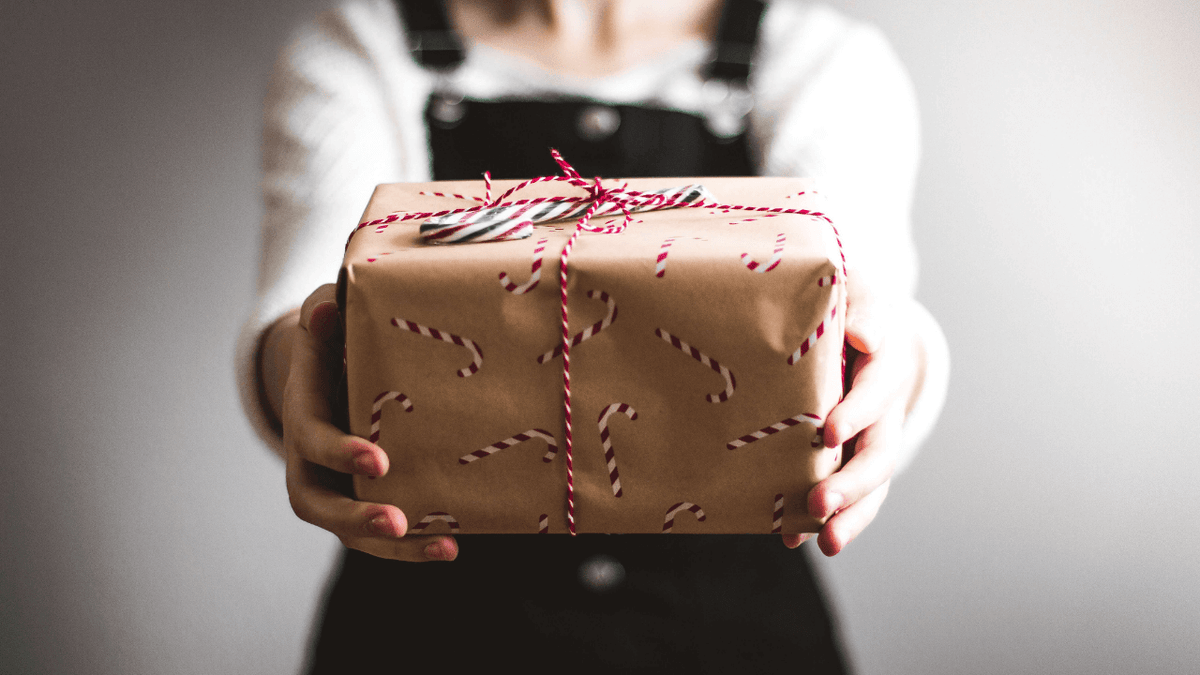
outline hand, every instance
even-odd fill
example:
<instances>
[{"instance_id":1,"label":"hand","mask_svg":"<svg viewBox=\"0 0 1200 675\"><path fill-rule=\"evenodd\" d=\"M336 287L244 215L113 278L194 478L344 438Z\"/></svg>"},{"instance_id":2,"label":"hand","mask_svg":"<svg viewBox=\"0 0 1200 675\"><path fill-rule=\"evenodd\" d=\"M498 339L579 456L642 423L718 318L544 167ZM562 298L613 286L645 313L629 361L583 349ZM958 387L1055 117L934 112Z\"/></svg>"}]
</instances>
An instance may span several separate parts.
<instances>
[{"instance_id":1,"label":"hand","mask_svg":"<svg viewBox=\"0 0 1200 675\"><path fill-rule=\"evenodd\" d=\"M853 351L849 355L851 388L845 397L828 415L823 434L825 446L831 448L844 443L849 460L839 470L812 488L808 496L808 513L816 519L827 519L817 535L819 547L826 556L837 555L873 520L886 496L901 450L902 429L906 411L916 394L924 367L924 350L906 311L909 306L907 299L883 296L866 281L851 274L848 283L846 338ZM794 549L813 534L784 535L784 544Z\"/></svg>"},{"instance_id":2,"label":"hand","mask_svg":"<svg viewBox=\"0 0 1200 675\"><path fill-rule=\"evenodd\" d=\"M459 551L454 537L443 535L405 536L408 525L404 513L395 506L354 500L335 488L351 474L376 477L386 475L390 460L380 447L362 438L345 434L333 424L334 400L341 376L344 339L332 284L319 287L301 306L296 324L284 320L272 330L291 330L291 356L282 393L282 419L288 494L297 517L336 534L344 545L379 557L406 561L453 560ZM270 336L264 349L274 342Z\"/></svg>"}]
</instances>

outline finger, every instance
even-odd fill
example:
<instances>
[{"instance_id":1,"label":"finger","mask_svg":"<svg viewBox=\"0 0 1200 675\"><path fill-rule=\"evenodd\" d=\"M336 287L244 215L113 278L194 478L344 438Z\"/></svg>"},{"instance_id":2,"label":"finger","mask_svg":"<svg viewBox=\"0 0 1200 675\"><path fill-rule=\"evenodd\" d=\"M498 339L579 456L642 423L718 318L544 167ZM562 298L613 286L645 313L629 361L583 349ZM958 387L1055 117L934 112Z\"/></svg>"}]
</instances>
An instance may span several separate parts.
<instances>
[{"instance_id":1,"label":"finger","mask_svg":"<svg viewBox=\"0 0 1200 675\"><path fill-rule=\"evenodd\" d=\"M856 350L865 354L875 353L882 345L885 330L879 317L867 310L857 309L853 306L847 306L846 341Z\"/></svg>"},{"instance_id":2,"label":"finger","mask_svg":"<svg viewBox=\"0 0 1200 675\"><path fill-rule=\"evenodd\" d=\"M819 520L831 517L839 511L857 502L889 480L895 469L901 426L902 406L893 406L879 421L865 429L857 439L853 455L842 468L813 487L808 496L808 513Z\"/></svg>"},{"instance_id":3,"label":"finger","mask_svg":"<svg viewBox=\"0 0 1200 675\"><path fill-rule=\"evenodd\" d=\"M812 533L804 533L800 534L786 534L782 535L784 545L790 549L794 549L798 547L807 540L815 535Z\"/></svg>"},{"instance_id":4,"label":"finger","mask_svg":"<svg viewBox=\"0 0 1200 675\"><path fill-rule=\"evenodd\" d=\"M406 536L408 524L403 512L395 506L354 500L323 485L317 467L293 454L289 459L287 474L288 490L294 512L303 520L333 533L347 546L379 557L417 562L432 560L452 560L457 556L458 548L453 538L443 535L428 535Z\"/></svg>"},{"instance_id":5,"label":"finger","mask_svg":"<svg viewBox=\"0 0 1200 675\"><path fill-rule=\"evenodd\" d=\"M332 303L321 303L315 307L310 318L326 335L318 335L306 330L298 332L293 341L288 385L294 380L309 387L311 392L324 397L327 402L333 400L333 393L342 374L343 354L341 343L340 317Z\"/></svg>"},{"instance_id":6,"label":"finger","mask_svg":"<svg viewBox=\"0 0 1200 675\"><path fill-rule=\"evenodd\" d=\"M342 473L365 475L374 477L385 475L391 465L384 450L368 440L345 433L333 424L331 402L334 383L328 361L313 353L315 340L304 334L297 341L292 361L293 371L286 386L284 419L289 420L284 429L284 443L290 453L298 453L301 458Z\"/></svg>"},{"instance_id":7,"label":"finger","mask_svg":"<svg viewBox=\"0 0 1200 675\"><path fill-rule=\"evenodd\" d=\"M818 535L817 543L822 552L827 556L837 555L872 522L887 495L891 481L887 481L863 498L834 515L822 528Z\"/></svg>"},{"instance_id":8,"label":"finger","mask_svg":"<svg viewBox=\"0 0 1200 675\"><path fill-rule=\"evenodd\" d=\"M376 557L414 562L441 561L453 561L457 556L459 550L455 538L447 535L415 535L397 539L387 539L376 537L342 541L348 547L365 552Z\"/></svg>"},{"instance_id":9,"label":"finger","mask_svg":"<svg viewBox=\"0 0 1200 675\"><path fill-rule=\"evenodd\" d=\"M332 401L336 399L335 388L341 376L340 354L336 356L326 349L310 334L302 331L294 341L291 368L284 396L284 419L288 421L284 428L284 446L297 452L306 460L343 473L377 476L385 475L389 469L389 460L383 450L366 439L346 434L333 423Z\"/></svg>"},{"instance_id":10,"label":"finger","mask_svg":"<svg viewBox=\"0 0 1200 675\"><path fill-rule=\"evenodd\" d=\"M305 459L293 451L288 457L286 472L287 487L294 511L301 519L333 532L340 537L375 535L401 537L407 532L407 521L402 511L394 506L358 501L335 489L328 477L332 475L330 471Z\"/></svg>"},{"instance_id":11,"label":"finger","mask_svg":"<svg viewBox=\"0 0 1200 675\"><path fill-rule=\"evenodd\" d=\"M889 304L875 291L876 285L857 271L851 270L847 279L846 340L858 351L869 354L875 352L882 346L890 320Z\"/></svg>"},{"instance_id":12,"label":"finger","mask_svg":"<svg viewBox=\"0 0 1200 675\"><path fill-rule=\"evenodd\" d=\"M826 447L835 447L848 441L868 426L880 419L888 407L895 405L896 399L912 369L912 364L902 361L900 356L889 349L882 349L874 354L862 354L856 361L852 378L852 387L843 400L837 404L827 417L822 436Z\"/></svg>"},{"instance_id":13,"label":"finger","mask_svg":"<svg viewBox=\"0 0 1200 675\"><path fill-rule=\"evenodd\" d=\"M373 478L386 475L390 469L390 461L386 453L377 445L360 437L346 434L332 423L313 417L298 419L293 416L293 421L285 431L285 446L304 460L330 469L339 473L361 475Z\"/></svg>"}]
</instances>

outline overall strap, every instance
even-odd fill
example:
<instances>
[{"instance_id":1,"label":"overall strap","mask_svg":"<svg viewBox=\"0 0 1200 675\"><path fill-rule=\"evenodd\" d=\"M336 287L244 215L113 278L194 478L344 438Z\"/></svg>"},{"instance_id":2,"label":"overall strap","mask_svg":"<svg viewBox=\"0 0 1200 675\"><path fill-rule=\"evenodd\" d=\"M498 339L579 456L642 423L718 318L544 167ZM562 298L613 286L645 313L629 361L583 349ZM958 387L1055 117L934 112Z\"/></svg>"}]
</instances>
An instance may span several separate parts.
<instances>
[{"instance_id":1,"label":"overall strap","mask_svg":"<svg viewBox=\"0 0 1200 675\"><path fill-rule=\"evenodd\" d=\"M406 27L410 50L415 61L423 67L441 70L453 70L461 64L465 57L462 43L450 25L444 2L440 0L396 0L397 6Z\"/></svg>"},{"instance_id":2,"label":"overall strap","mask_svg":"<svg viewBox=\"0 0 1200 675\"><path fill-rule=\"evenodd\" d=\"M765 7L765 0L725 0L722 11L714 48L713 60L704 71L705 79L725 80L731 84L744 86L750 74L755 50L759 39L759 26Z\"/></svg>"}]
</instances>

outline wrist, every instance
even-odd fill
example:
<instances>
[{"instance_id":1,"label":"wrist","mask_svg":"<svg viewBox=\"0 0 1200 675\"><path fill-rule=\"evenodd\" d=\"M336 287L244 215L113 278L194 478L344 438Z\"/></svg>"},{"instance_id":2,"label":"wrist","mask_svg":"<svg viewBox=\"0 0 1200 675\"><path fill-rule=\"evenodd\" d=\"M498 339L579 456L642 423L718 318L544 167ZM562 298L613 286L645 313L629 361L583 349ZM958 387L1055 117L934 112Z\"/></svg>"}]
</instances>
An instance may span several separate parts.
<instances>
[{"instance_id":1,"label":"wrist","mask_svg":"<svg viewBox=\"0 0 1200 675\"><path fill-rule=\"evenodd\" d=\"M264 414L272 428L278 433L282 433L282 417L284 390L290 371L292 349L296 334L300 329L298 320L300 309L296 308L286 313L269 326L263 333L259 345L256 370L258 378L260 404Z\"/></svg>"}]
</instances>

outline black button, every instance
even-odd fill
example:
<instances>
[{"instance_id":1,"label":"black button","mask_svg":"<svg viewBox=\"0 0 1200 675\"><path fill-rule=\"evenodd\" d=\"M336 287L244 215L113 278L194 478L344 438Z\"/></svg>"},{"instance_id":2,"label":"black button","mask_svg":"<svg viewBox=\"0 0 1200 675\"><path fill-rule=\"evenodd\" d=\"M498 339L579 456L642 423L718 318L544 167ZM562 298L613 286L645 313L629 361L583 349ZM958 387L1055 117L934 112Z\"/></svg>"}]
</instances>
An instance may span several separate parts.
<instances>
[{"instance_id":1,"label":"black button","mask_svg":"<svg viewBox=\"0 0 1200 675\"><path fill-rule=\"evenodd\" d=\"M588 105L581 110L577 120L577 130L580 137L588 142L599 142L612 136L620 126L621 120L620 114L615 108L599 105Z\"/></svg>"},{"instance_id":2,"label":"black button","mask_svg":"<svg viewBox=\"0 0 1200 675\"><path fill-rule=\"evenodd\" d=\"M588 590L599 594L611 592L620 587L625 577L625 570L622 564L616 559L606 555L595 555L585 560L579 567L579 580L581 585Z\"/></svg>"},{"instance_id":3,"label":"black button","mask_svg":"<svg viewBox=\"0 0 1200 675\"><path fill-rule=\"evenodd\" d=\"M443 94L439 94L434 96L429 105L429 112L435 124L442 128L448 129L456 127L466 115L467 105L462 97L453 97Z\"/></svg>"}]
</instances>

